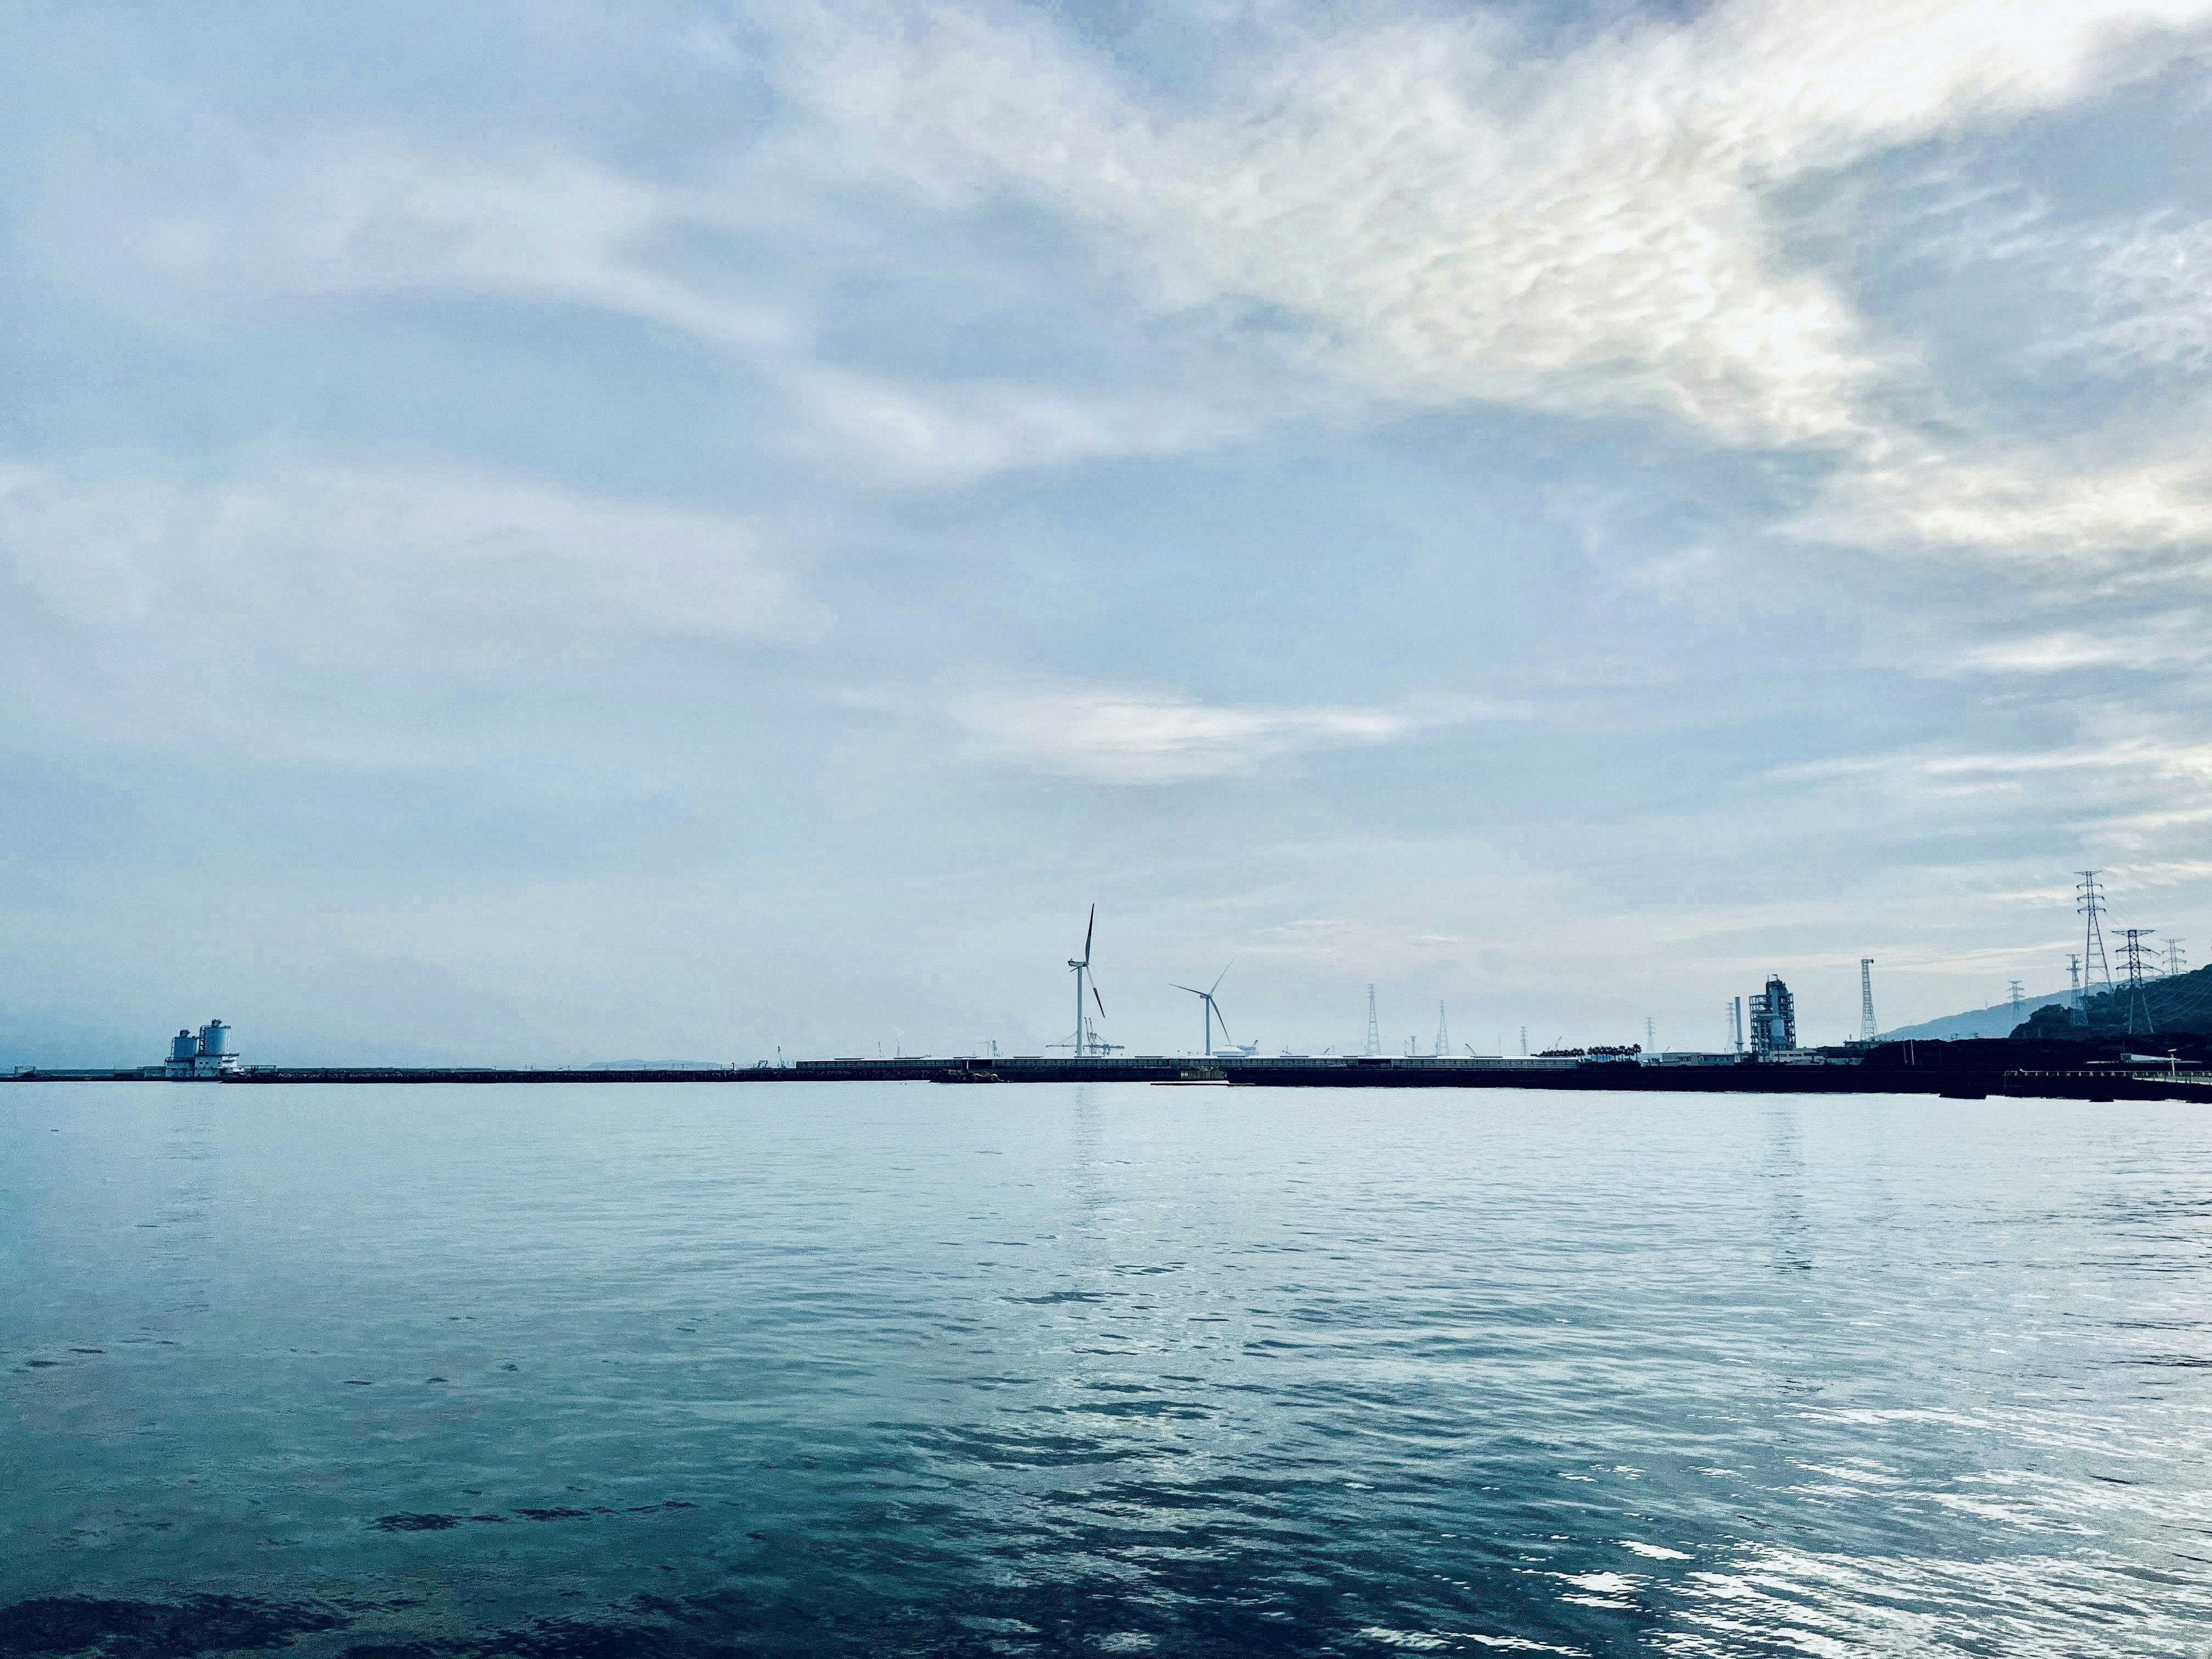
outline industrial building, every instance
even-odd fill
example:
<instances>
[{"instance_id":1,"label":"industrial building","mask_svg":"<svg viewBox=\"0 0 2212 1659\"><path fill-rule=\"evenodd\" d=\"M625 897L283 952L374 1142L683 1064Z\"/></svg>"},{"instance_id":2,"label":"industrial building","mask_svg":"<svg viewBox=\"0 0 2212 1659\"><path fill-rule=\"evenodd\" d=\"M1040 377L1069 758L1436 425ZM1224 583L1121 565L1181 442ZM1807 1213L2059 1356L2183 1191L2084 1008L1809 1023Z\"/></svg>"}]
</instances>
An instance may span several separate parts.
<instances>
[{"instance_id":1,"label":"industrial building","mask_svg":"<svg viewBox=\"0 0 2212 1659\"><path fill-rule=\"evenodd\" d=\"M169 1079L212 1079L242 1072L242 1059L231 1047L231 1029L218 1018L201 1026L197 1034L181 1028L173 1041L170 1053L161 1073Z\"/></svg>"},{"instance_id":2,"label":"industrial building","mask_svg":"<svg viewBox=\"0 0 2212 1659\"><path fill-rule=\"evenodd\" d=\"M1751 997L1749 1006L1749 1036L1752 1054L1760 1057L1787 1053L1797 1049L1794 1000L1785 983L1778 975L1769 975L1764 992Z\"/></svg>"}]
</instances>

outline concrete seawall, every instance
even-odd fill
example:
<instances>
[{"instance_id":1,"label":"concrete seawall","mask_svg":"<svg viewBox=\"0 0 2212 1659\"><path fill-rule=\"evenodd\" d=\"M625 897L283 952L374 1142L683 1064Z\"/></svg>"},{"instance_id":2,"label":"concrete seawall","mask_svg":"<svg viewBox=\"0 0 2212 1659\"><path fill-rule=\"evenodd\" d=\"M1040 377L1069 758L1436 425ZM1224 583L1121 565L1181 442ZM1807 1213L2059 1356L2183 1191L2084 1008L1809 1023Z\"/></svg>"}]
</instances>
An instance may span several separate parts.
<instances>
[{"instance_id":1,"label":"concrete seawall","mask_svg":"<svg viewBox=\"0 0 2212 1659\"><path fill-rule=\"evenodd\" d=\"M1998 1096L2056 1098L2212 1100L2212 1081L2146 1066L2053 1065L2047 1055L2021 1055L2014 1065L1992 1045L1923 1045L1876 1059L1805 1063L1741 1061L1694 1065L1554 1059L1437 1059L1407 1057L987 1057L813 1060L783 1067L514 1068L256 1066L210 1081L222 1085L403 1084L791 1084L840 1081L902 1081L970 1085L1085 1082L1270 1087L1519 1089L1680 1093L1839 1094L1900 1093L1967 1098ZM159 1068L139 1070L28 1070L15 1073L11 1081L160 1081Z\"/></svg>"}]
</instances>

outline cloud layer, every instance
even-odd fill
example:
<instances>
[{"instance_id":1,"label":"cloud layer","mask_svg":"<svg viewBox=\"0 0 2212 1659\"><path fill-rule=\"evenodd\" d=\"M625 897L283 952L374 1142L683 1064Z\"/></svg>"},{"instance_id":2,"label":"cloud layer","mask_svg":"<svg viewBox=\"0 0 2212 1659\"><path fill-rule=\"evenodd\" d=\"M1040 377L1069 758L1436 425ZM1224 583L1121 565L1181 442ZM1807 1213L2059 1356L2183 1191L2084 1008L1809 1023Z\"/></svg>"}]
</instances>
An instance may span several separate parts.
<instances>
[{"instance_id":1,"label":"cloud layer","mask_svg":"<svg viewBox=\"0 0 2212 1659\"><path fill-rule=\"evenodd\" d=\"M179 985L249 985L255 942L139 894L283 881L252 925L336 986L431 974L456 1011L439 1047L467 1053L472 1019L523 1045L617 1010L645 1052L680 1052L709 1017L743 1025L740 1049L848 1042L927 1008L940 1042L1048 1041L1030 971L1094 896L1109 904L1138 1025L1148 983L1244 947L1287 1039L1319 1046L1371 979L1407 1006L1525 998L1546 1035L1632 1037L1653 1010L1688 1029L1776 965L1852 1013L1859 953L1913 967L1885 1006L1932 1014L2062 974L2067 868L2097 861L2146 907L2202 908L2212 434L2201 378L2212 329L2212 185L2182 161L2212 147L2212 0L1966 0L1617 9L850 3L564 9L557 28L492 9L438 15L434 70L406 7L316 11L275 40L264 14L89 9L0 29L7 173L0 359L0 758L24 850L0 866L0 935L41 941L0 990L95 1002L122 959L148 1011ZM1565 932L1600 942L1559 963L1541 946Z\"/></svg>"}]
</instances>

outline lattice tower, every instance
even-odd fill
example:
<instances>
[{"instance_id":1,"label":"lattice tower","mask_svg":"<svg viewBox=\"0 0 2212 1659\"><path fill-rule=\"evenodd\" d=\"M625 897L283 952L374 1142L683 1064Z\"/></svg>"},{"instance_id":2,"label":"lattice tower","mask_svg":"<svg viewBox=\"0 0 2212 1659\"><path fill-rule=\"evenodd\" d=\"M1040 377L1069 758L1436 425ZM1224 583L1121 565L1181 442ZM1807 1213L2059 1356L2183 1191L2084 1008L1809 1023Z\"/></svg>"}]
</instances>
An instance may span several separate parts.
<instances>
[{"instance_id":1,"label":"lattice tower","mask_svg":"<svg viewBox=\"0 0 2212 1659\"><path fill-rule=\"evenodd\" d=\"M2127 1034L2137 1035L2136 1021L2140 1017L2144 1035L2155 1032L2143 988L2142 960L2147 954L2155 962L2155 947L2146 947L2142 942L2156 930L2131 928L2124 930L2122 956L2128 1000Z\"/></svg>"},{"instance_id":2,"label":"lattice tower","mask_svg":"<svg viewBox=\"0 0 2212 1659\"><path fill-rule=\"evenodd\" d=\"M2112 970L2106 956L2100 918L2106 908L2097 870L2084 870L2077 884L2077 912L2085 917L2085 944L2082 959L2082 973L2085 998L2094 981L2100 977L2107 993L2114 988Z\"/></svg>"}]
</instances>

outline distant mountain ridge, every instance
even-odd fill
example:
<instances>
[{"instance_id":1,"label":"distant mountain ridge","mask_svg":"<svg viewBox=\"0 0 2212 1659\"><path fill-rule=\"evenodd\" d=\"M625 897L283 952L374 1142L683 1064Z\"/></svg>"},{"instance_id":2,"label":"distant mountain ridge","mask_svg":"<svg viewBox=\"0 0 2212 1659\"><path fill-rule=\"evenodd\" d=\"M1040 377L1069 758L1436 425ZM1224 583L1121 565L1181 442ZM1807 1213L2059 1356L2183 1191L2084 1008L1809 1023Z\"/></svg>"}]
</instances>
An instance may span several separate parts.
<instances>
[{"instance_id":1,"label":"distant mountain ridge","mask_svg":"<svg viewBox=\"0 0 2212 1659\"><path fill-rule=\"evenodd\" d=\"M2071 994L2056 993L2023 1000L2017 1013L2009 1001L1979 1009L1942 1017L1883 1032L1883 1041L1949 1041L2008 1037L2021 1023L2045 1007L2057 1006L2063 1012Z\"/></svg>"},{"instance_id":2,"label":"distant mountain ridge","mask_svg":"<svg viewBox=\"0 0 2212 1659\"><path fill-rule=\"evenodd\" d=\"M1884 1031L1882 1041L1960 1041L2014 1036L2045 1038L2115 1037L2129 1035L2129 1000L2124 987L2109 994L2100 989L2089 998L2087 1029L2071 1023L2071 993L2061 992L2023 1000L2017 1016L2010 1001ZM2144 981L2143 997L2152 1032L2212 1036L2212 965L2176 976L2160 975Z\"/></svg>"}]
</instances>

